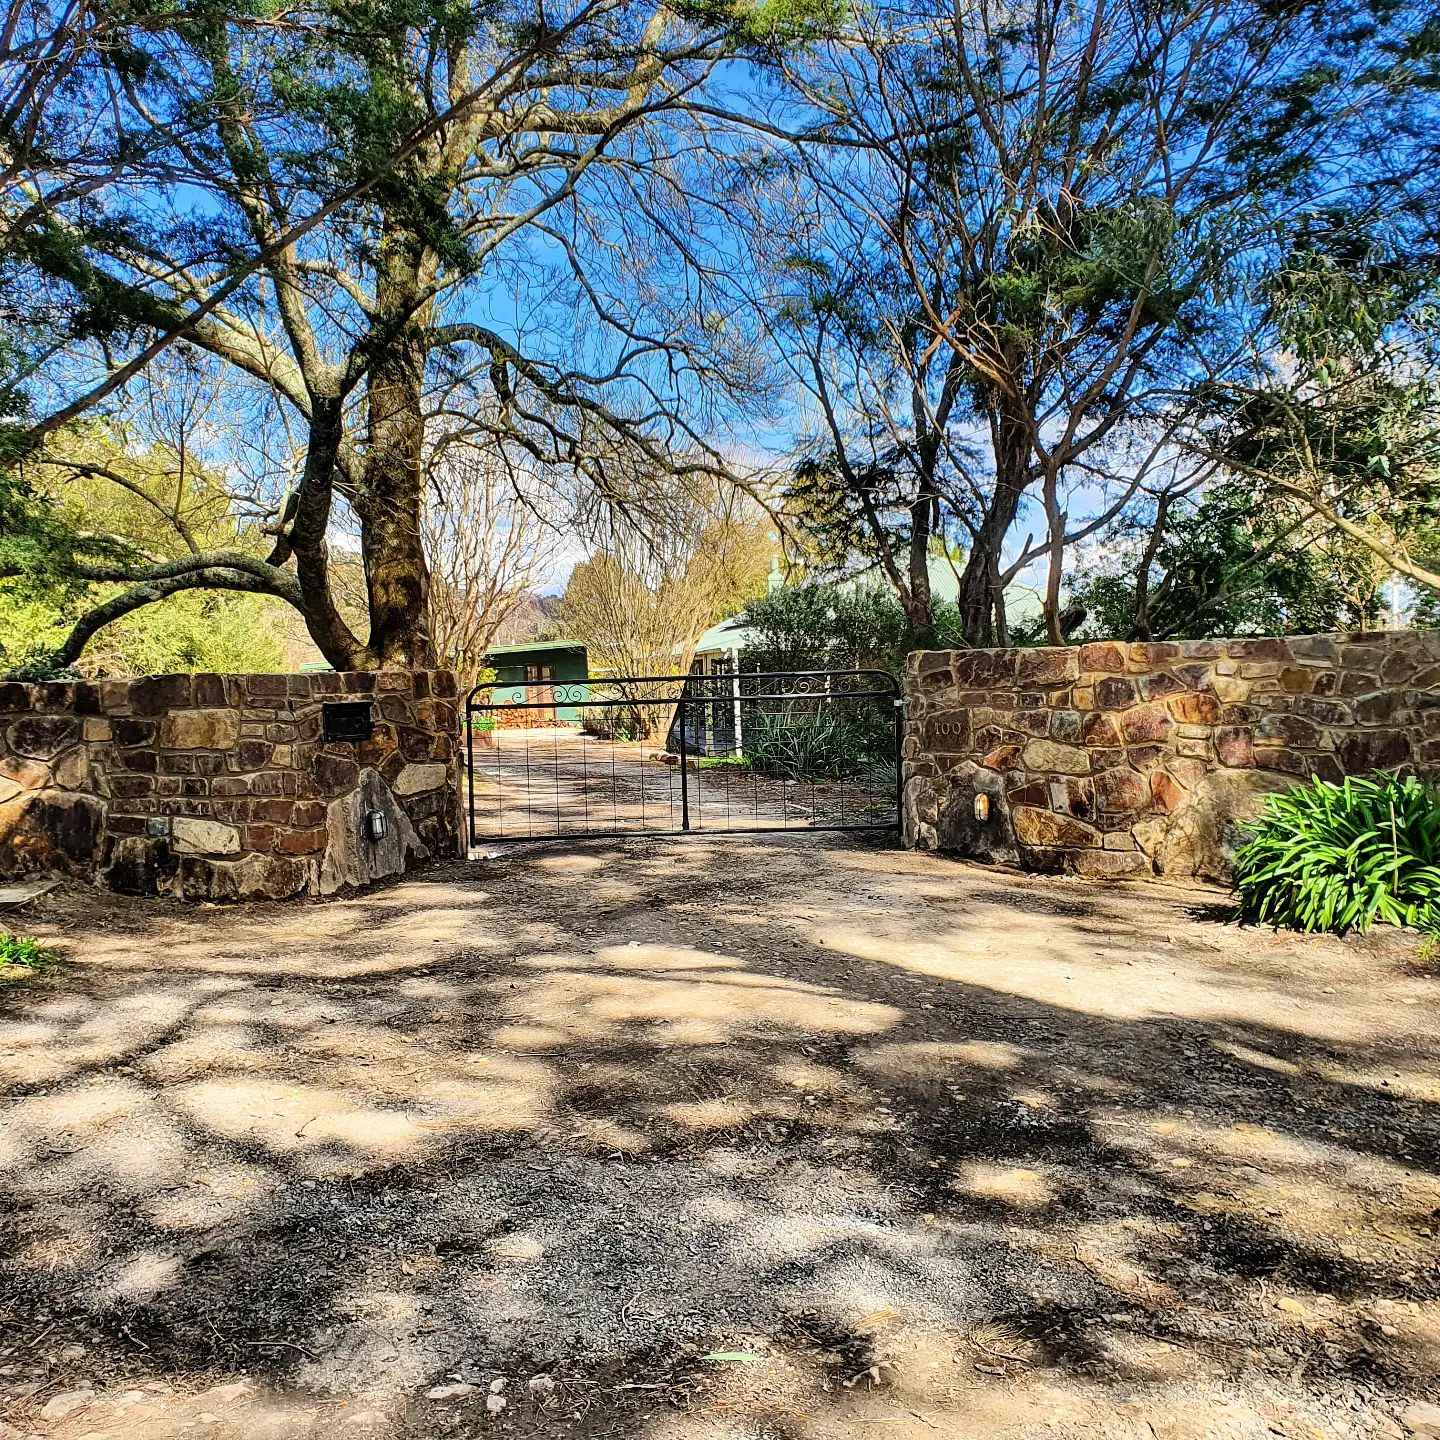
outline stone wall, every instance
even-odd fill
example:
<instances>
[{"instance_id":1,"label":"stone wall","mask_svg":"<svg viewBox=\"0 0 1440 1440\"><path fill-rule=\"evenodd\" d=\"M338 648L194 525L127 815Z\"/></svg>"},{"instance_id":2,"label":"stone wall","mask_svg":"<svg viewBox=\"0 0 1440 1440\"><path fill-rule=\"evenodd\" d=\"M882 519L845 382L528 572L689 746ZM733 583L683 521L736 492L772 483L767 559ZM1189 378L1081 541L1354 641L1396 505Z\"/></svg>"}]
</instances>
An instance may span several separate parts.
<instances>
[{"instance_id":1,"label":"stone wall","mask_svg":"<svg viewBox=\"0 0 1440 1440\"><path fill-rule=\"evenodd\" d=\"M1264 795L1316 774L1327 779L1399 766L1440 773L1440 634L1390 633L1130 644L1107 642L1066 648L921 652L910 657L907 681L904 830L911 845L1017 864L1029 869L1106 876L1152 873L1227 879L1238 822L1259 812Z\"/></svg>"},{"instance_id":2,"label":"stone wall","mask_svg":"<svg viewBox=\"0 0 1440 1440\"><path fill-rule=\"evenodd\" d=\"M0 685L0 876L66 872L126 893L218 900L331 893L403 871L420 862L460 854L458 726L455 679L449 672L322 673L293 675L169 675L124 681ZM366 706L374 730L367 740L324 740L324 706L357 701ZM384 816L384 837L372 838L368 816L376 810Z\"/></svg>"}]
</instances>

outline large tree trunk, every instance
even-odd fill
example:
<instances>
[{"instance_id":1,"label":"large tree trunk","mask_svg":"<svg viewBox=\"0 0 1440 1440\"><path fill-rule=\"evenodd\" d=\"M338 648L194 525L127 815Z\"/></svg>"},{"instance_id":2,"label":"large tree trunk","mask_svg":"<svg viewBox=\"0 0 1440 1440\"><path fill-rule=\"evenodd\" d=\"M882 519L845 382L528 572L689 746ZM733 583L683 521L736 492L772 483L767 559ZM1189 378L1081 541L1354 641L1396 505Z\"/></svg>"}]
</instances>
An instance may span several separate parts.
<instances>
[{"instance_id":1,"label":"large tree trunk","mask_svg":"<svg viewBox=\"0 0 1440 1440\"><path fill-rule=\"evenodd\" d=\"M911 525L908 560L908 597L902 597L914 644L921 649L933 648L936 642L933 598L929 572L929 542L932 529L932 515L934 504L932 494L927 487L910 508Z\"/></svg>"},{"instance_id":2,"label":"large tree trunk","mask_svg":"<svg viewBox=\"0 0 1440 1440\"><path fill-rule=\"evenodd\" d=\"M368 443L362 484L361 543L367 585L371 630L366 659L376 668L433 668L437 660L428 625L429 572L423 544L421 512L424 501L422 391L427 350L424 338L431 307L413 305L420 285L414 237L391 233L382 240L376 304L382 318L377 326L378 351L368 377Z\"/></svg>"},{"instance_id":3,"label":"large tree trunk","mask_svg":"<svg viewBox=\"0 0 1440 1440\"><path fill-rule=\"evenodd\" d=\"M1002 396L993 401L991 430L995 469L995 484L986 510L974 535L974 542L961 578L958 600L964 636L970 645L981 648L1008 644L1001 577L1004 542L1017 515L1027 481L1031 451L1024 413ZM1018 361L1010 366L1012 375L1021 373Z\"/></svg>"}]
</instances>

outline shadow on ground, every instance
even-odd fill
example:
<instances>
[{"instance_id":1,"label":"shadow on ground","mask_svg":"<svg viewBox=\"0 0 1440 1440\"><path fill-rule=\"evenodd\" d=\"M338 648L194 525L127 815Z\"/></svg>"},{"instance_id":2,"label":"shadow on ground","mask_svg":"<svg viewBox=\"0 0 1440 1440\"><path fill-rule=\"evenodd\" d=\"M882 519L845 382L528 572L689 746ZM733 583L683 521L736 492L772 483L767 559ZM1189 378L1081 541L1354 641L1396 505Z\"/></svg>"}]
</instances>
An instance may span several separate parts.
<instances>
[{"instance_id":1,"label":"shadow on ground","mask_svg":"<svg viewBox=\"0 0 1440 1440\"><path fill-rule=\"evenodd\" d=\"M1440 1372L1440 1048L1433 1022L1440 981L1415 963L1413 945L1294 939L1219 923L1214 895L1022 877L884 849L790 838L531 848L349 902L225 911L123 903L74 889L47 897L33 927L67 952L58 974L0 998L0 1180L5 1196L0 1398L22 1435L134 1435L479 1434L680 1437L969 1436L1403 1435L1400 1418Z\"/></svg>"}]
</instances>

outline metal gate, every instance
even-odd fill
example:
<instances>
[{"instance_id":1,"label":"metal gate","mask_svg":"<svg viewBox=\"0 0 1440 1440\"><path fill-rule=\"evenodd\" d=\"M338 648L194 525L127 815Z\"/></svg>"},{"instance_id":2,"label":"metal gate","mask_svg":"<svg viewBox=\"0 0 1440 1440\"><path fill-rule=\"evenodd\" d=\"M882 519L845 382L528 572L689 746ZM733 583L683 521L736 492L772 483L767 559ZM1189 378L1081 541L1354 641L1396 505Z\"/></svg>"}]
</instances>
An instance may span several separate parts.
<instances>
[{"instance_id":1,"label":"metal gate","mask_svg":"<svg viewBox=\"0 0 1440 1440\"><path fill-rule=\"evenodd\" d=\"M902 702L895 679L881 670L746 672L605 678L545 687L543 696L524 686L478 686L466 698L467 786L470 843L503 840L596 836L714 834L790 830L892 831L899 829Z\"/></svg>"}]
</instances>

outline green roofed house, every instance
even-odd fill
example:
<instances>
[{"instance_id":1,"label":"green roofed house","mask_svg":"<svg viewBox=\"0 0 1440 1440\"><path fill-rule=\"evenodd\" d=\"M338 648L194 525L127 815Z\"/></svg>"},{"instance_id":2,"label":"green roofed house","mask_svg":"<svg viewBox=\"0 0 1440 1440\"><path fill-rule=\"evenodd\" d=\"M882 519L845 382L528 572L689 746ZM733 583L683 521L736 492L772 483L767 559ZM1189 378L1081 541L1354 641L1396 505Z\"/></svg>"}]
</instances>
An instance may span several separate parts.
<instances>
[{"instance_id":1,"label":"green roofed house","mask_svg":"<svg viewBox=\"0 0 1440 1440\"><path fill-rule=\"evenodd\" d=\"M564 704L564 700L582 700L588 696L588 659L586 647L581 641L563 640L534 641L492 647L485 656L485 665L496 672L494 699L498 703L549 703L553 709L532 711L528 723L537 726L554 723L580 725L584 711L572 704ZM556 705L556 687L566 687L561 703Z\"/></svg>"}]
</instances>

